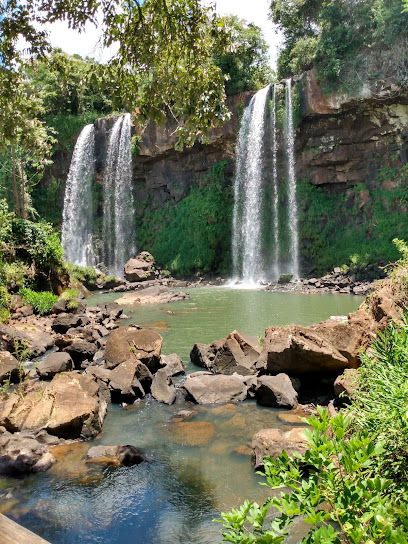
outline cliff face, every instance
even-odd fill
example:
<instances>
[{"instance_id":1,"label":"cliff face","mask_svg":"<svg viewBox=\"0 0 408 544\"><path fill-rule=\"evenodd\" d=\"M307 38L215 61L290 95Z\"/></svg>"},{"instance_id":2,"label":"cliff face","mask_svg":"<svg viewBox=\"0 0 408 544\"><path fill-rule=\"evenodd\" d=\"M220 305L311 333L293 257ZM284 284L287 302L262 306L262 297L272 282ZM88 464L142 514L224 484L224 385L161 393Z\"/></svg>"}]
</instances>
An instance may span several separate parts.
<instances>
[{"instance_id":1,"label":"cliff face","mask_svg":"<svg viewBox=\"0 0 408 544\"><path fill-rule=\"evenodd\" d=\"M301 121L297 131L296 145L297 161L297 174L299 179L308 178L315 185L322 186L330 192L340 192L351 186L367 181L374 180L381 168L399 166L408 162L408 94L404 94L397 86L389 82L384 82L371 89L363 88L359 95L350 98L344 96L326 97L317 81L315 72L312 70L302 75L298 82L301 98Z\"/></svg>"}]
</instances>

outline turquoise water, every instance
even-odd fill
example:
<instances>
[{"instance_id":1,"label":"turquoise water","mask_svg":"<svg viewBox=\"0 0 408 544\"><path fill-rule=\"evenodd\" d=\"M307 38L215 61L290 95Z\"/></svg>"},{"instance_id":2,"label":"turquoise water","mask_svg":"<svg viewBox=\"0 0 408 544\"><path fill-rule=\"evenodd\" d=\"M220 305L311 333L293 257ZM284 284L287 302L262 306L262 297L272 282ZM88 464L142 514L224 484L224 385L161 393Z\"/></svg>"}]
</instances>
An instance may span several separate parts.
<instances>
[{"instance_id":1,"label":"turquoise water","mask_svg":"<svg viewBox=\"0 0 408 544\"><path fill-rule=\"evenodd\" d=\"M0 510L54 544L216 544L221 541L219 524L212 522L222 511L238 505L246 498L261 501L267 497L268 489L258 484L262 476L255 475L247 448L254 433L262 428L286 425L278 418L282 410L261 407L250 401L224 407L192 405L179 396L174 406L161 405L150 399L125 409L110 405L102 434L91 444L133 444L146 450L154 461L133 467L103 468L87 466L84 459L89 443L76 444L57 452L58 463L48 472L21 480L0 479L0 489L12 488L0 502ZM234 329L261 336L266 326L293 323L308 324L322 320L332 315L344 315L356 309L362 299L350 296L284 294L222 288L191 289L189 301L154 307L127 307L125 311L132 321L162 332L164 340L163 353L177 352L186 363L194 342L209 342L223 337ZM195 409L197 414L185 423L171 417L182 408ZM89 304L115 299L119 296L109 294L91 298ZM295 531L289 541L293 544L300 540ZM188 370L196 368L188 362Z\"/></svg>"}]
</instances>

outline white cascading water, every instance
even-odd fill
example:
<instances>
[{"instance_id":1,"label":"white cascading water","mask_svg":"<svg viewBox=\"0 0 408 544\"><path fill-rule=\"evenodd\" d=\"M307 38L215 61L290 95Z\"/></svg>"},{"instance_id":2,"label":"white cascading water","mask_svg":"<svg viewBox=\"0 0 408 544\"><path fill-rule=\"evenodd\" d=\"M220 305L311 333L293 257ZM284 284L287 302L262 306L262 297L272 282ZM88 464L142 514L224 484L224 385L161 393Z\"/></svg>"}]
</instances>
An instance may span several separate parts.
<instances>
[{"instance_id":1,"label":"white cascading water","mask_svg":"<svg viewBox=\"0 0 408 544\"><path fill-rule=\"evenodd\" d=\"M104 250L104 262L110 273L118 277L123 277L123 268L125 263L136 251L135 245L134 212L132 189L131 134L131 117L129 113L117 119L110 133L104 177L104 209L103 226Z\"/></svg>"},{"instance_id":2,"label":"white cascading water","mask_svg":"<svg viewBox=\"0 0 408 544\"><path fill-rule=\"evenodd\" d=\"M94 125L89 124L81 131L75 146L67 179L64 199L62 233L62 246L64 250L64 255L66 260L75 264L83 266L90 266L94 264L92 245L93 212L92 205L92 184L95 173L95 147L94 136L95 132Z\"/></svg>"},{"instance_id":3,"label":"white cascading water","mask_svg":"<svg viewBox=\"0 0 408 544\"><path fill-rule=\"evenodd\" d=\"M273 91L271 125L272 123L272 165L273 173L272 171L273 193L273 238L274 242L273 257L273 274L275 279L279 278L280 272L279 262L280 256L280 236L279 213L279 201L278 178L277 156L278 150L277 125L276 120L276 86L275 84Z\"/></svg>"},{"instance_id":4,"label":"white cascading water","mask_svg":"<svg viewBox=\"0 0 408 544\"><path fill-rule=\"evenodd\" d=\"M263 146L265 126L265 109L270 85L257 92L251 101L245 113L240 132L237 151L239 159L237 165L234 192L239 192L242 196L234 202L234 212L235 222L233 236L236 258L241 260L241 265L233 272L246 283L252 284L258 282L261 278L263 265L261 252L262 214L262 172ZM247 127L243 126L248 123ZM245 151L241 148L245 147Z\"/></svg>"},{"instance_id":5,"label":"white cascading water","mask_svg":"<svg viewBox=\"0 0 408 544\"><path fill-rule=\"evenodd\" d=\"M286 79L286 126L285 134L287 158L288 192L288 221L290 240L290 258L291 266L290 273L293 274L294 279L299 279L300 275L299 258L299 245L298 222L297 187L295 168L294 135L293 114L291 88L291 79Z\"/></svg>"}]
</instances>

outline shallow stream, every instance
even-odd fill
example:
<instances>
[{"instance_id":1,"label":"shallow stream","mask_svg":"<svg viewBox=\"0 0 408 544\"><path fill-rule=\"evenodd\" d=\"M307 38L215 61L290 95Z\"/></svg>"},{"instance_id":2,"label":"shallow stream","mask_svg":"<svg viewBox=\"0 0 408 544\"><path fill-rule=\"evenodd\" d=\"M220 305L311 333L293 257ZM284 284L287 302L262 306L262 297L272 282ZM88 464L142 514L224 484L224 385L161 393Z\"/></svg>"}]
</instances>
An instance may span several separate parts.
<instances>
[{"instance_id":1,"label":"shallow stream","mask_svg":"<svg viewBox=\"0 0 408 544\"><path fill-rule=\"evenodd\" d=\"M212 520L219 519L221 511L237 506L246 498L263 502L269 490L257 483L263 478L254 473L248 446L254 433L265 427L282 427L286 424L279 418L285 410L260 407L253 401L223 406L196 406L179 396L174 406L162 405L150 399L125 409L110 405L102 434L93 444L131 444L145 449L154 461L133 467L103 468L86 465L84 459L89 443L82 443L60 447L56 454L58 461L49 472L29 477L23 480L0 479L0 489L11 488L10 492L0 491L0 511L55 544L219 544L221 526ZM195 342L209 343L225 336L234 329L261 337L267 326L294 323L307 325L327 318L332 315L344 315L355 310L362 301L362 297L328 294L310 295L212 287L190 289L190 300L162 306L144 307L125 307L125 313L130 317L123 324L133 322L158 331L164 338L163 354L177 352L186 364L187 372L198 369L189 362L189 353ZM185 408L197 410L197 414L186 422L171 418L174 413ZM93 296L88 302L93 305L118 298L118 294ZM290 540L292 544L299 541L295 531Z\"/></svg>"}]
</instances>

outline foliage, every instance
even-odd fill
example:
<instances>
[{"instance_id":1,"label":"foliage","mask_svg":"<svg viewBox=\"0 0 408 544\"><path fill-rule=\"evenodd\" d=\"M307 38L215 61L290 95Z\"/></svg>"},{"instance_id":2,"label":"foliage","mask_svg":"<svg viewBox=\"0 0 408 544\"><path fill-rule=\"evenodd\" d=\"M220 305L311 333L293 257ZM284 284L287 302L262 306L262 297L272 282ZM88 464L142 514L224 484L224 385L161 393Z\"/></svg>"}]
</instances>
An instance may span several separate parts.
<instances>
[{"instance_id":1,"label":"foliage","mask_svg":"<svg viewBox=\"0 0 408 544\"><path fill-rule=\"evenodd\" d=\"M79 54L71 56L59 49L53 49L47 57L38 59L33 62L25 62L24 67L26 75L32 82L34 91L42 101L43 107L48 115L58 116L69 115L75 116L89 112L107 113L111 110L112 102L111 96L113 91L112 84L100 78L101 66L92 59L88 58L83 59Z\"/></svg>"},{"instance_id":2,"label":"foliage","mask_svg":"<svg viewBox=\"0 0 408 544\"><path fill-rule=\"evenodd\" d=\"M10 295L7 290L7 289L4 285L0 285L0 323L7 323L9 319L10 315L10 307L11 299Z\"/></svg>"},{"instance_id":3,"label":"foliage","mask_svg":"<svg viewBox=\"0 0 408 544\"><path fill-rule=\"evenodd\" d=\"M360 184L342 195L330 194L304 180L298 183L299 220L300 234L303 244L301 251L304 261L314 266L313 273L324 274L335 266L345 266L353 268L383 261L395 261L398 257L398 252L392 241L396 237L408 240L408 223L400 219L406 212L408 197L406 186L408 178L408 167L381 170L375 182ZM364 195L366 203L361 207L361 199ZM394 188L385 187L391 180Z\"/></svg>"},{"instance_id":4,"label":"foliage","mask_svg":"<svg viewBox=\"0 0 408 544\"><path fill-rule=\"evenodd\" d=\"M19 260L17 260L10 263L6 262L0 261L0 283L7 287L7 289L11 291L15 291L26 283L27 279L31 278L31 273L29 268L26 263Z\"/></svg>"},{"instance_id":5,"label":"foliage","mask_svg":"<svg viewBox=\"0 0 408 544\"><path fill-rule=\"evenodd\" d=\"M377 473L393 480L392 487L394 494L403 494L408 487L408 452L406 446L408 439L408 323L405 316L400 323L391 324L384 333L379 333L370 350L361 356L362 364L359 369L358 387L353 396L354 401L349 410L353 418L353 427L377 436L383 442L386 453L378 459L375 469Z\"/></svg>"},{"instance_id":6,"label":"foliage","mask_svg":"<svg viewBox=\"0 0 408 544\"><path fill-rule=\"evenodd\" d=\"M269 65L268 46L263 37L261 29L253 24L249 24L235 16L230 16L223 19L228 27L232 44L231 50L221 55L215 55L215 64L220 67L223 73L229 78L225 85L227 95L232 95L249 90L257 90L268 84L272 76L272 73Z\"/></svg>"},{"instance_id":7,"label":"foliage","mask_svg":"<svg viewBox=\"0 0 408 544\"><path fill-rule=\"evenodd\" d=\"M140 145L141 139L139 135L133 135L131 139L131 154L132 158L133 158L137 157L140 153Z\"/></svg>"},{"instance_id":8,"label":"foliage","mask_svg":"<svg viewBox=\"0 0 408 544\"><path fill-rule=\"evenodd\" d=\"M52 293L47 291L43 292L37 292L32 290L28 288L23 288L18 291L26 304L30 304L34 307L35 312L41 315L49 314L53 305L57 302L58 296Z\"/></svg>"},{"instance_id":9,"label":"foliage","mask_svg":"<svg viewBox=\"0 0 408 544\"><path fill-rule=\"evenodd\" d=\"M63 300L71 300L79 297L80 296L80 292L78 289L72 288L67 288L62 294L60 297Z\"/></svg>"},{"instance_id":10,"label":"foliage","mask_svg":"<svg viewBox=\"0 0 408 544\"><path fill-rule=\"evenodd\" d=\"M5 0L0 7L0 22L2 34L0 45L0 63L4 77L0 84L0 101L9 102L16 64L20 59L17 43L23 37L27 42L26 54L43 57L49 48L46 33L37 29L39 25L60 20L68 20L71 27L81 30L87 21L94 22L99 15L104 31L104 46L118 45L118 53L106 67L102 67L104 80L114 82L115 95L141 120L150 119L163 122L169 113L176 121L180 144L192 144L196 137L205 137L211 127L222 124L229 116L225 103L224 77L220 69L213 64L214 53L222 53L228 45L228 35L223 21L217 16L213 7L208 7L197 0L148 0L132 2L112 2L108 0L83 2L79 0L29 0L22 4L15 0Z\"/></svg>"},{"instance_id":11,"label":"foliage","mask_svg":"<svg viewBox=\"0 0 408 544\"><path fill-rule=\"evenodd\" d=\"M388 493L393 482L378 471L378 459L387 455L383 442L366 430L351 433L351 416L341 413L333 419L324 408L318 408L319 416L311 416L308 422L312 427L312 431L307 431L309 448L304 455L296 454L292 460L285 452L276 459L265 458L266 485L275 490L284 488L291 490L270 498L262 505L247 501L239 508L222 514L226 531L223 535L225 542L248 544L280 544L284 541L290 527L300 516L310 527L308 534L301 540L302 544L342 543L359 544L363 542L375 544L407 543L408 522L407 489L400 498ZM267 526L266 520L273 507L279 512ZM309 467L308 478L304 477L305 467Z\"/></svg>"},{"instance_id":12,"label":"foliage","mask_svg":"<svg viewBox=\"0 0 408 544\"><path fill-rule=\"evenodd\" d=\"M327 92L342 90L351 94L357 91L364 83L390 77L403 86L408 84L408 71L405 63L408 46L406 30L408 22L408 13L403 12L403 0L360 0L356 2L352 0L271 0L271 17L284 33L285 44L278 62L279 77L287 77L299 71L315 66Z\"/></svg>"},{"instance_id":13,"label":"foliage","mask_svg":"<svg viewBox=\"0 0 408 544\"><path fill-rule=\"evenodd\" d=\"M217 163L212 169L208 175L191 188L190 193L177 204L155 212L148 212L144 216L142 225L138 227L137 234L139 247L152 253L160 266L178 274L192 274L196 272L225 272L229 267L229 249L231 232L232 200L229 187L227 187L224 177L224 169L225 163Z\"/></svg>"},{"instance_id":14,"label":"foliage","mask_svg":"<svg viewBox=\"0 0 408 544\"><path fill-rule=\"evenodd\" d=\"M72 282L77 282L85 285L89 288L95 287L98 278L98 274L93 267L84 267L79 265L75 265L71 263L65 263L65 268L69 274Z\"/></svg>"}]
</instances>

